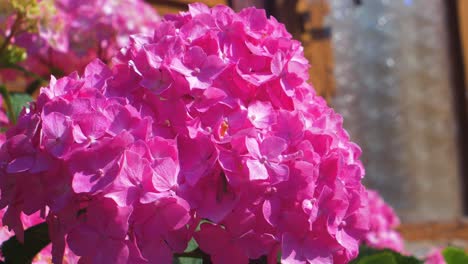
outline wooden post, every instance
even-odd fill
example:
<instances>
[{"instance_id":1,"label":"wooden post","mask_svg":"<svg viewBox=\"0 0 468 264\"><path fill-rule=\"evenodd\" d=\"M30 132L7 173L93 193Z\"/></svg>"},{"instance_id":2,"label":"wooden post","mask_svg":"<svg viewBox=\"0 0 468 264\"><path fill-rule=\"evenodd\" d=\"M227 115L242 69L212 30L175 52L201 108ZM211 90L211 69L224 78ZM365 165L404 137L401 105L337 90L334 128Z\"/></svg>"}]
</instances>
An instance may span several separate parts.
<instances>
[{"instance_id":1,"label":"wooden post","mask_svg":"<svg viewBox=\"0 0 468 264\"><path fill-rule=\"evenodd\" d=\"M325 25L325 19L329 13L329 5L327 0L276 0L273 6L273 10L269 10L271 14L277 18L281 22L285 24L289 32L297 39L301 41L304 47L304 54L311 64L310 75L310 81L318 94L322 96L329 101L334 94L335 90L335 83L333 57L333 53L331 41L331 29Z\"/></svg>"},{"instance_id":2,"label":"wooden post","mask_svg":"<svg viewBox=\"0 0 468 264\"><path fill-rule=\"evenodd\" d=\"M214 6L218 4L222 4L227 5L229 1L227 0L173 0L146 0L146 3L147 2L154 6L158 13L162 15L173 13L176 13L180 11L184 11L188 9L187 8L188 4L197 2L201 2L209 6Z\"/></svg>"},{"instance_id":3,"label":"wooden post","mask_svg":"<svg viewBox=\"0 0 468 264\"><path fill-rule=\"evenodd\" d=\"M243 9L244 8L253 6L259 8L265 8L265 1L263 0L231 0L231 7L237 12Z\"/></svg>"},{"instance_id":4,"label":"wooden post","mask_svg":"<svg viewBox=\"0 0 468 264\"><path fill-rule=\"evenodd\" d=\"M468 214L468 133L468 105L467 101L468 75L468 1L464 0L449 0L446 2L447 8L447 28L449 32L450 40L450 53L453 62L452 75L453 90L454 96L455 116L457 120L458 138L458 150L461 175L463 204L464 213Z\"/></svg>"},{"instance_id":5,"label":"wooden post","mask_svg":"<svg viewBox=\"0 0 468 264\"><path fill-rule=\"evenodd\" d=\"M319 94L329 101L335 93L335 82L334 69L333 52L331 40L331 29L325 25L325 19L329 12L330 11L328 2L325 0L316 0L312 1L302 0L298 0L297 12L304 17L303 22L304 32L301 33L300 38L305 48L304 52L306 57L310 62L311 66L310 72L310 76L312 84Z\"/></svg>"}]
</instances>

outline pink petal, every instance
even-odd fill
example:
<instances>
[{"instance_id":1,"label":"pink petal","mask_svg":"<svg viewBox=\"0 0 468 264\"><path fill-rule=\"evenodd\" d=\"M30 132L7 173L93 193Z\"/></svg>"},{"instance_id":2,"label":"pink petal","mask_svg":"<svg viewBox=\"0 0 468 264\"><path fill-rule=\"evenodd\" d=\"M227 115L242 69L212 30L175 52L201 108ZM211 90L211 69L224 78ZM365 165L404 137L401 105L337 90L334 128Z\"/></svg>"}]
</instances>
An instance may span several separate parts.
<instances>
[{"instance_id":1,"label":"pink petal","mask_svg":"<svg viewBox=\"0 0 468 264\"><path fill-rule=\"evenodd\" d=\"M179 170L179 166L170 158L161 159L157 161L157 165L153 166L154 174L152 178L152 182L155 189L161 192L167 191L171 189L177 185L177 178Z\"/></svg>"},{"instance_id":2,"label":"pink petal","mask_svg":"<svg viewBox=\"0 0 468 264\"><path fill-rule=\"evenodd\" d=\"M248 106L248 115L249 119L255 127L262 129L267 128L271 126L275 123L276 123L276 115L270 103L267 102L263 103L265 102L256 101L256 102Z\"/></svg>"},{"instance_id":3,"label":"pink petal","mask_svg":"<svg viewBox=\"0 0 468 264\"><path fill-rule=\"evenodd\" d=\"M269 175L267 170L264 164L261 163L257 160L248 159L246 162L246 164L249 169L249 176L250 180L264 180L269 178Z\"/></svg>"},{"instance_id":4,"label":"pink petal","mask_svg":"<svg viewBox=\"0 0 468 264\"><path fill-rule=\"evenodd\" d=\"M24 156L15 159L10 162L7 167L7 173L17 173L26 171L30 170L33 166L35 161L34 157L30 156Z\"/></svg>"},{"instance_id":5,"label":"pink petal","mask_svg":"<svg viewBox=\"0 0 468 264\"><path fill-rule=\"evenodd\" d=\"M263 215L265 219L269 224L273 226L277 226L279 220L280 214L280 209L281 209L279 200L277 199L268 199L264 201L262 208Z\"/></svg>"},{"instance_id":6,"label":"pink petal","mask_svg":"<svg viewBox=\"0 0 468 264\"><path fill-rule=\"evenodd\" d=\"M247 149L254 159L255 158L259 159L262 157L262 153L260 151L259 145L256 139L250 137L246 137L245 140L245 145Z\"/></svg>"},{"instance_id":7,"label":"pink petal","mask_svg":"<svg viewBox=\"0 0 468 264\"><path fill-rule=\"evenodd\" d=\"M271 136L272 137L268 137L263 140L260 147L261 153L270 159L278 158L279 155L286 150L288 146L286 141L283 139L279 137Z\"/></svg>"},{"instance_id":8,"label":"pink petal","mask_svg":"<svg viewBox=\"0 0 468 264\"><path fill-rule=\"evenodd\" d=\"M273 180L272 184L278 184L276 183L287 181L289 178L289 168L287 165L281 164L270 163L268 166L274 173L274 182Z\"/></svg>"}]
</instances>

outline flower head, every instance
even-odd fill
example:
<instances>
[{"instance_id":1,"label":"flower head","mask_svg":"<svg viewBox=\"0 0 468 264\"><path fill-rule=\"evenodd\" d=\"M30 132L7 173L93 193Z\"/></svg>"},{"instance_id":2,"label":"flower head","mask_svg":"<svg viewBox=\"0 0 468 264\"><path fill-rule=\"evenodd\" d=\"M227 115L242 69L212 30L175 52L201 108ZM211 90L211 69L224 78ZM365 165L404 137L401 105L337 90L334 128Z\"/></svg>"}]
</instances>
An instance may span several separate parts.
<instances>
[{"instance_id":1,"label":"flower head","mask_svg":"<svg viewBox=\"0 0 468 264\"><path fill-rule=\"evenodd\" d=\"M85 1L51 0L44 1L32 0L16 4L25 9L27 16L19 18L14 9L3 15L9 15L10 24L14 24L16 19L21 19L26 21L17 21L17 24L24 25L27 21L29 30L18 30L13 33L11 28L0 32L0 39L14 33L11 43L26 50L27 58L20 64L28 70L47 78L52 74L68 74L74 71L82 72L87 64L95 58L108 62L117 53L119 49L129 44L129 36L133 34L151 34L156 24L160 19L152 7L140 0L107 0ZM12 79L15 75L10 70L1 72L4 78ZM34 21L30 16L34 10Z\"/></svg>"},{"instance_id":2,"label":"flower head","mask_svg":"<svg viewBox=\"0 0 468 264\"><path fill-rule=\"evenodd\" d=\"M19 213L27 210L31 213L49 207L48 219L54 245L63 246L65 237L71 249L86 262L112 262L116 261L134 263L171 262L172 254L183 251L188 241L194 236L202 250L208 252L215 263L242 263L265 256L276 262L277 251L282 250L282 263L346 263L357 255L358 244L368 228L367 192L360 182L365 172L359 160L360 149L352 143L342 125L342 119L318 96L307 82L308 63L303 56L301 45L273 18L267 18L264 11L248 7L238 14L223 5L211 8L201 4L192 4L187 12L168 16L155 27L154 35L132 35L130 43L114 60L112 70L97 60L88 65L81 77L75 74L52 82L41 93L29 112L23 112L17 125L10 130L0 155L3 164L0 168L1 205L9 205L6 223L21 232ZM98 252L93 245L102 245L102 252ZM197 227L201 219L210 222ZM29 195L32 188L38 195Z\"/></svg>"},{"instance_id":3,"label":"flower head","mask_svg":"<svg viewBox=\"0 0 468 264\"><path fill-rule=\"evenodd\" d=\"M387 204L385 202L376 191L368 190L370 225L370 231L365 235L364 243L372 247L381 249L388 248L400 252L404 252L404 244L403 239L399 233L395 229L400 225L400 220L391 207Z\"/></svg>"}]
</instances>

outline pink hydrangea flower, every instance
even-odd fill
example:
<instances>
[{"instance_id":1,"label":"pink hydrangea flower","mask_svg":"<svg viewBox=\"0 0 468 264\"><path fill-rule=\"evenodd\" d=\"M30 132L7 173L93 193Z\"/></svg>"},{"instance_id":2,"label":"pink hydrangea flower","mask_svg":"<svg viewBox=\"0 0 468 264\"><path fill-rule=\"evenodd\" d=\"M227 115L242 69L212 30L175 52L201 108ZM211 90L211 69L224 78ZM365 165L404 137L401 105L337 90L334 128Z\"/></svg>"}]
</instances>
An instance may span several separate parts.
<instances>
[{"instance_id":1,"label":"pink hydrangea flower","mask_svg":"<svg viewBox=\"0 0 468 264\"><path fill-rule=\"evenodd\" d=\"M404 241L400 234L395 229L400 225L400 220L391 207L387 204L385 202L376 191L368 190L370 221L370 231L365 235L364 243L372 247L381 249L388 248L400 252L404 252Z\"/></svg>"},{"instance_id":2,"label":"pink hydrangea flower","mask_svg":"<svg viewBox=\"0 0 468 264\"><path fill-rule=\"evenodd\" d=\"M46 208L55 261L60 261L66 244L86 263L172 263L172 254L183 252L191 238L195 238L201 249L209 253L214 263L242 263L265 256L273 263L281 250L283 263L345 263L357 256L359 242L368 230L367 192L361 182L365 172L359 158L361 152L342 127L342 118L326 105L307 82L309 66L303 55L302 46L273 18L268 18L263 10L249 8L237 13L224 6L209 7L193 3L187 12L168 16L154 27L154 34L132 36L129 45L114 59L112 69L97 60L87 66L82 76L73 74L57 80L53 79L7 133L6 142L0 150L0 206L9 206L4 223L21 235L21 211L30 214ZM197 228L202 219L208 222Z\"/></svg>"},{"instance_id":3,"label":"pink hydrangea flower","mask_svg":"<svg viewBox=\"0 0 468 264\"><path fill-rule=\"evenodd\" d=\"M36 255L32 262L34 264L47 264L52 263L52 245L48 245ZM40 216L40 212L29 215L21 214L21 220L24 228L28 228L41 223L45 220ZM66 247L64 255L63 264L75 264L78 260L78 256L72 253L68 247ZM8 240L15 235L14 232L10 231L7 227L0 228L0 244L1 244ZM2 209L0 212L0 216L3 218L6 210ZM3 255L2 257L0 251L0 259L3 260Z\"/></svg>"},{"instance_id":4,"label":"pink hydrangea flower","mask_svg":"<svg viewBox=\"0 0 468 264\"><path fill-rule=\"evenodd\" d=\"M433 248L427 255L425 260L424 263L427 264L446 264L446 262L442 253L442 249L440 248Z\"/></svg>"},{"instance_id":5,"label":"pink hydrangea flower","mask_svg":"<svg viewBox=\"0 0 468 264\"><path fill-rule=\"evenodd\" d=\"M39 6L45 9L40 11L41 21L38 25L38 33L21 33L14 38L14 44L26 49L27 59L22 64L25 68L46 78L52 73L68 74L74 71L82 72L87 64L95 58L99 58L104 61L109 61L117 53L119 49L129 44L129 36L133 34L151 34L155 25L160 19L155 10L148 4L141 0L111 0L83 1L53 0ZM5 70L5 74L12 73Z\"/></svg>"}]
</instances>

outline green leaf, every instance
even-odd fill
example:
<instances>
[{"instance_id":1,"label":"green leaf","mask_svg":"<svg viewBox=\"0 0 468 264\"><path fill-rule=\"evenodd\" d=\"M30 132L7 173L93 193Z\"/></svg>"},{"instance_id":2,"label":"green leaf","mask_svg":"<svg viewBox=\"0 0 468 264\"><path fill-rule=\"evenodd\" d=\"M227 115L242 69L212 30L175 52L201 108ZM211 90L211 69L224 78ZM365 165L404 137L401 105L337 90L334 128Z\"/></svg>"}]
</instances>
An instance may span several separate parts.
<instances>
[{"instance_id":1,"label":"green leaf","mask_svg":"<svg viewBox=\"0 0 468 264\"><path fill-rule=\"evenodd\" d=\"M388 252L383 252L385 253L373 254L375 255L366 256L359 260L358 264L399 264L393 255L394 254L392 254Z\"/></svg>"},{"instance_id":2,"label":"green leaf","mask_svg":"<svg viewBox=\"0 0 468 264\"><path fill-rule=\"evenodd\" d=\"M20 243L15 236L4 242L1 246L1 252L4 257L6 263L19 264L30 263L37 254L45 247L51 242L48 235L48 227L46 222L33 226L25 230L24 244Z\"/></svg>"},{"instance_id":3,"label":"green leaf","mask_svg":"<svg viewBox=\"0 0 468 264\"><path fill-rule=\"evenodd\" d=\"M173 259L173 263L176 264L192 264L205 263L203 264L211 263L210 256L208 255L204 252L199 249L201 248L197 248L194 250L189 252L179 253L175 253Z\"/></svg>"},{"instance_id":4,"label":"green leaf","mask_svg":"<svg viewBox=\"0 0 468 264\"><path fill-rule=\"evenodd\" d=\"M442 253L447 264L463 264L468 263L468 255L461 249L453 247L446 247L448 248L444 249Z\"/></svg>"},{"instance_id":5,"label":"green leaf","mask_svg":"<svg viewBox=\"0 0 468 264\"><path fill-rule=\"evenodd\" d=\"M8 45L5 49L0 59L1 64L16 64L20 62L25 60L27 56L26 50L25 49L18 46L12 45Z\"/></svg>"},{"instance_id":6,"label":"green leaf","mask_svg":"<svg viewBox=\"0 0 468 264\"><path fill-rule=\"evenodd\" d=\"M174 258L173 264L203 264L203 260L200 258L182 257L176 257L178 258Z\"/></svg>"},{"instance_id":7,"label":"green leaf","mask_svg":"<svg viewBox=\"0 0 468 264\"><path fill-rule=\"evenodd\" d=\"M410 256L404 256L397 252L387 249L381 250L383 249L376 249L365 246L361 246L358 258L349 263L352 264L359 264L380 263L378 262L361 262L363 261L369 257L377 256L383 254L387 254L391 256L394 260L396 264L420 264L424 263L420 260L414 257Z\"/></svg>"},{"instance_id":8,"label":"green leaf","mask_svg":"<svg viewBox=\"0 0 468 264\"><path fill-rule=\"evenodd\" d=\"M193 251L198 248L198 245L194 238L192 238L189 242L187 246L187 247L184 252L189 252Z\"/></svg>"},{"instance_id":9,"label":"green leaf","mask_svg":"<svg viewBox=\"0 0 468 264\"><path fill-rule=\"evenodd\" d=\"M404 256L398 253L393 252L393 256L394 256L398 264L421 264L424 262L412 256Z\"/></svg>"},{"instance_id":10,"label":"green leaf","mask_svg":"<svg viewBox=\"0 0 468 264\"><path fill-rule=\"evenodd\" d=\"M0 93L3 97L7 113L9 119L12 124L16 124L17 119L23 107L27 106L27 103L33 101L32 97L28 94L22 93L10 93L4 85L0 85Z\"/></svg>"},{"instance_id":11,"label":"green leaf","mask_svg":"<svg viewBox=\"0 0 468 264\"><path fill-rule=\"evenodd\" d=\"M10 120L14 123L16 123L18 117L23 107L28 107L28 103L32 101L32 97L28 94L24 93L10 93L11 109L12 113L9 113Z\"/></svg>"}]
</instances>

